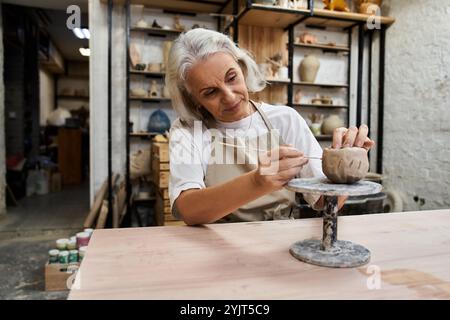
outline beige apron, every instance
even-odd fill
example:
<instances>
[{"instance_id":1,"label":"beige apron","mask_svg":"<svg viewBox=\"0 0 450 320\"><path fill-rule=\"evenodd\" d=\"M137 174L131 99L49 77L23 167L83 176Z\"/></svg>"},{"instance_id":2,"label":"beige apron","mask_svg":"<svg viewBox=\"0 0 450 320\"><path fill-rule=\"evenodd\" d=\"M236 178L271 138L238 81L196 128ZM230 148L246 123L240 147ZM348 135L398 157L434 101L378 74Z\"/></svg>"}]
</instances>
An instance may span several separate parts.
<instances>
[{"instance_id":1,"label":"beige apron","mask_svg":"<svg viewBox=\"0 0 450 320\"><path fill-rule=\"evenodd\" d=\"M254 150L269 150L277 148L280 144L284 144L281 137L273 128L267 117L258 105L251 101L261 116L268 130L267 134L245 140L246 148L242 140L223 137L214 137L213 140L221 140L212 142L212 147L211 158L217 154L217 147L222 147L221 151L225 159L229 160L232 159L241 161L231 161L234 163L209 163L207 167L205 181L206 187L222 184L257 168L257 161ZM295 202L295 193L287 190L283 189L268 194L248 203L234 212L226 216L217 222L233 222L254 221L288 219L293 219L293 210ZM208 127L210 129L215 126L211 123ZM224 195L224 201L226 201L226 195ZM226 146L222 144L226 142Z\"/></svg>"}]
</instances>

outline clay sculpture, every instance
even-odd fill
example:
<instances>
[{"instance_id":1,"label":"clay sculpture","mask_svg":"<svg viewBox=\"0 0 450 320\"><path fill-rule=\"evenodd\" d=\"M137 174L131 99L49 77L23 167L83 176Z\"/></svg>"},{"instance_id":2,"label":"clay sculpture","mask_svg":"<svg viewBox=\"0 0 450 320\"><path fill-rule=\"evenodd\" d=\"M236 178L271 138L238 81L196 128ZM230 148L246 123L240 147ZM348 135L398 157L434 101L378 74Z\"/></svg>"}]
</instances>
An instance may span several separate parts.
<instances>
[{"instance_id":1,"label":"clay sculpture","mask_svg":"<svg viewBox=\"0 0 450 320\"><path fill-rule=\"evenodd\" d=\"M350 11L345 0L323 0L323 2L325 5L324 9L335 11L341 11L348 12Z\"/></svg>"},{"instance_id":2,"label":"clay sculpture","mask_svg":"<svg viewBox=\"0 0 450 320\"><path fill-rule=\"evenodd\" d=\"M367 150L363 148L353 147L349 147L347 148L337 149L325 148L322 157L322 169L324 173L331 182L339 184L350 184L358 181L364 178L368 172L369 168L369 164Z\"/></svg>"},{"instance_id":3,"label":"clay sculpture","mask_svg":"<svg viewBox=\"0 0 450 320\"><path fill-rule=\"evenodd\" d=\"M300 35L298 39L298 43L309 44L316 44L317 42L317 37L309 33L304 33Z\"/></svg>"}]
</instances>

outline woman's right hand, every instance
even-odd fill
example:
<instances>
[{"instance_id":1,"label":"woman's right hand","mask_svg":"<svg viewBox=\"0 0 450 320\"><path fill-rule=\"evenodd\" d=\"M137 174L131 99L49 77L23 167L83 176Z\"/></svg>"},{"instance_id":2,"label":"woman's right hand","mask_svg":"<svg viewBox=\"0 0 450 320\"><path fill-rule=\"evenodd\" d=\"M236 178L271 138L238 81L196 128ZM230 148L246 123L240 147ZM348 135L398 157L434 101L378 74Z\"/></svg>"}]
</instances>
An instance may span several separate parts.
<instances>
[{"instance_id":1,"label":"woman's right hand","mask_svg":"<svg viewBox=\"0 0 450 320\"><path fill-rule=\"evenodd\" d=\"M304 157L303 153L289 145L269 151L267 154L260 155L258 168L254 170L255 183L259 186L266 188L271 192L283 188L289 181L297 176L303 166L308 163L308 159Z\"/></svg>"}]
</instances>

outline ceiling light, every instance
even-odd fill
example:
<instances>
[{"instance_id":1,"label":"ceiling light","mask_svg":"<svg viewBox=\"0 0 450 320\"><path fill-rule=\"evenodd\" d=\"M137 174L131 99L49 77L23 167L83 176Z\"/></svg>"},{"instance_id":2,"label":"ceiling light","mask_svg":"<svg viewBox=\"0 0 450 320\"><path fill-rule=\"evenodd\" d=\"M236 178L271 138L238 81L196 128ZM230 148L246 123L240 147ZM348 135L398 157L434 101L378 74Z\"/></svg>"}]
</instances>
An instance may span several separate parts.
<instances>
[{"instance_id":1,"label":"ceiling light","mask_svg":"<svg viewBox=\"0 0 450 320\"><path fill-rule=\"evenodd\" d=\"M81 39L85 39L85 35L84 34L80 28L74 28L73 31L76 36Z\"/></svg>"},{"instance_id":2,"label":"ceiling light","mask_svg":"<svg viewBox=\"0 0 450 320\"><path fill-rule=\"evenodd\" d=\"M81 48L83 47L79 48L79 51L82 56L86 56L89 57L90 55L90 48Z\"/></svg>"},{"instance_id":3,"label":"ceiling light","mask_svg":"<svg viewBox=\"0 0 450 320\"><path fill-rule=\"evenodd\" d=\"M82 32L84 35L84 36L86 39L90 39L90 33L89 29L85 28L84 29L83 27Z\"/></svg>"}]
</instances>

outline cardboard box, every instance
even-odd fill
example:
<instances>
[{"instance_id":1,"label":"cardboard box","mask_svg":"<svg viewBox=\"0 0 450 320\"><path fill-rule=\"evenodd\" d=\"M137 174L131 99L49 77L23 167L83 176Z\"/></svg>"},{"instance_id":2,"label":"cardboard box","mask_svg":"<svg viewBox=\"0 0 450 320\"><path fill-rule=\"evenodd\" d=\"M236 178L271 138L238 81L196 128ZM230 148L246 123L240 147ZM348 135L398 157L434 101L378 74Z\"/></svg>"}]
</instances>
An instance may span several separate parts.
<instances>
[{"instance_id":1,"label":"cardboard box","mask_svg":"<svg viewBox=\"0 0 450 320\"><path fill-rule=\"evenodd\" d=\"M71 279L74 279L75 276L78 269L74 270L74 268L69 268L69 265L63 264L52 264L46 263L45 268L45 291L64 291L69 290L68 282L70 283L70 276L75 275ZM79 267L78 263L76 266Z\"/></svg>"}]
</instances>

